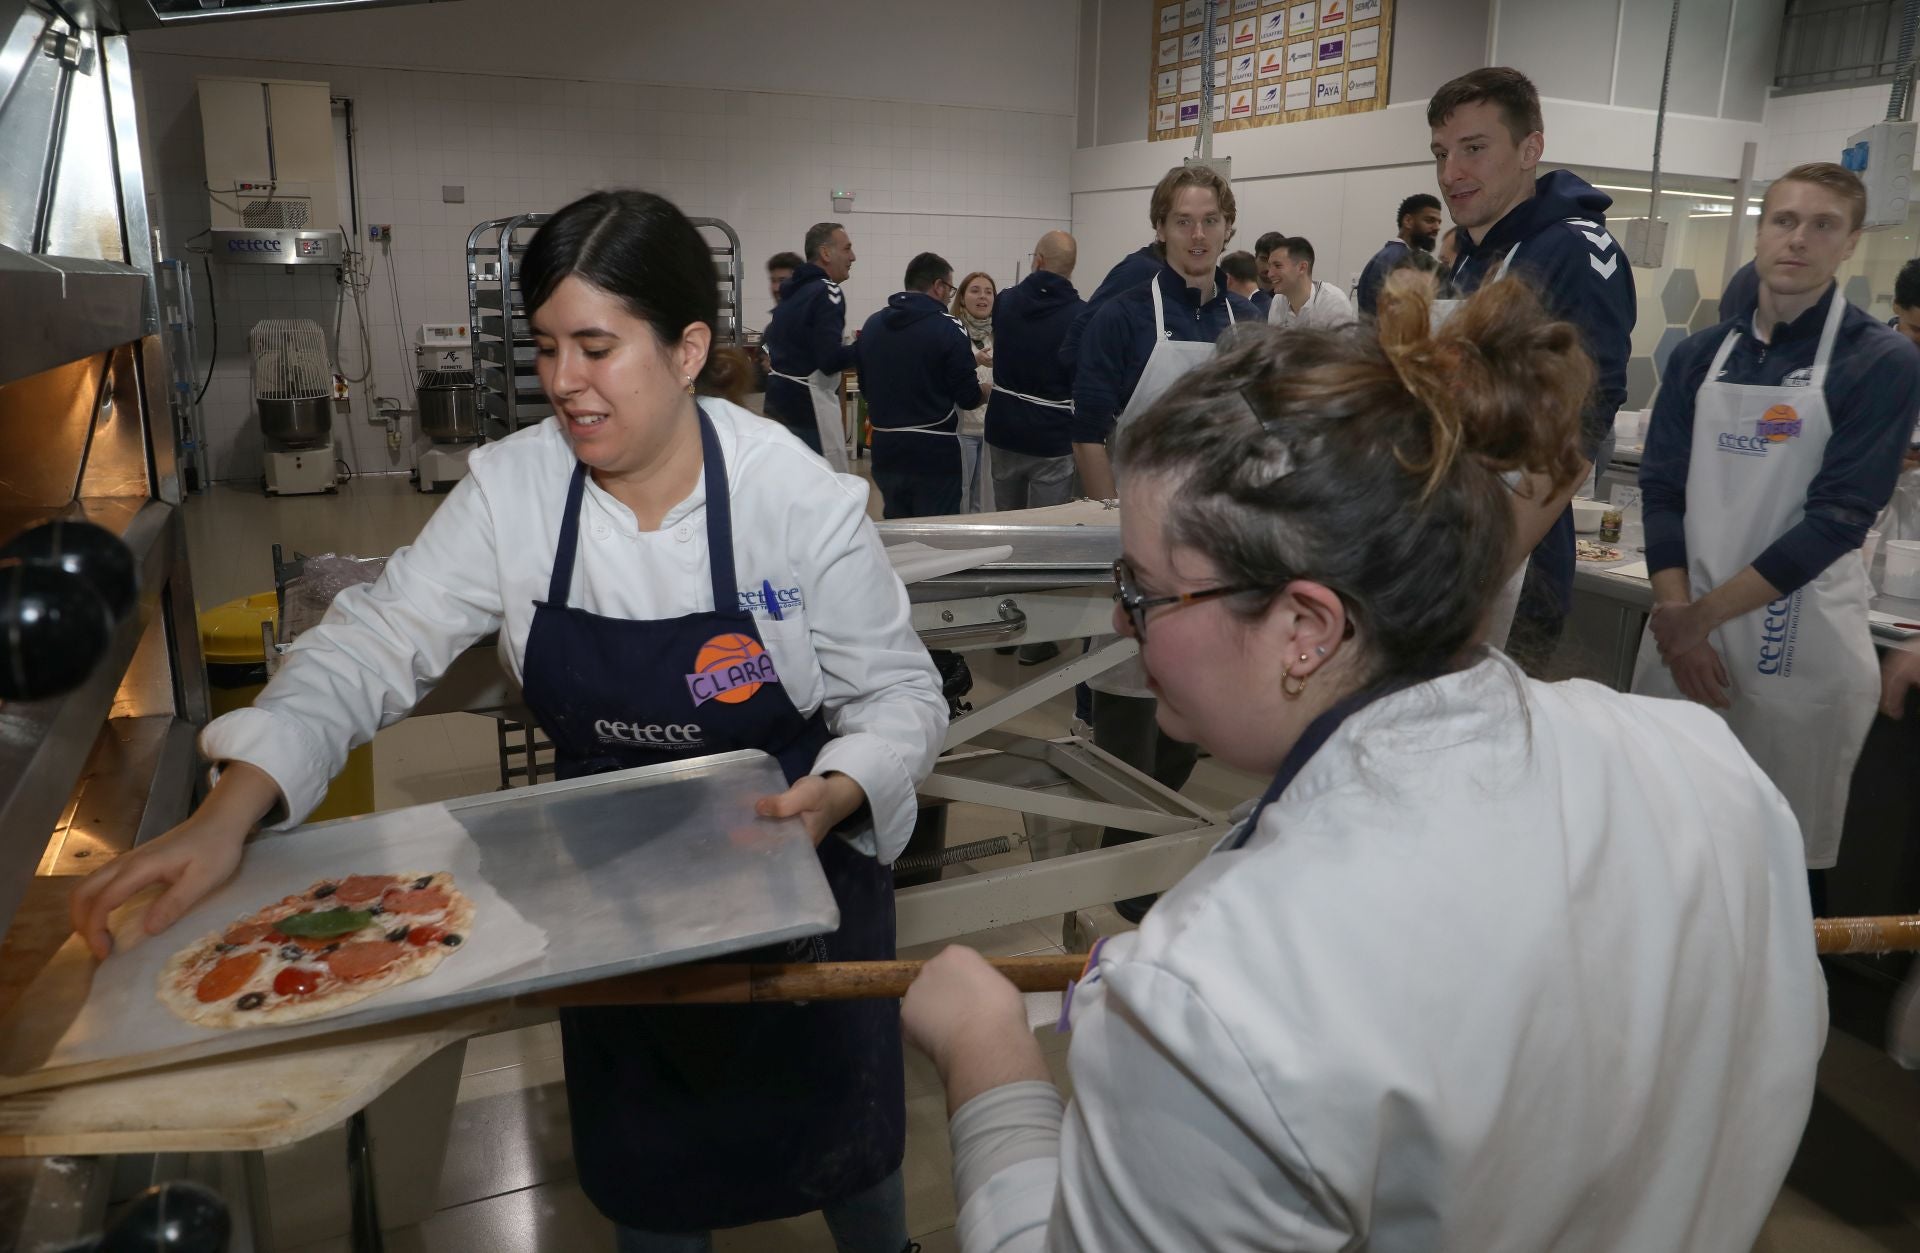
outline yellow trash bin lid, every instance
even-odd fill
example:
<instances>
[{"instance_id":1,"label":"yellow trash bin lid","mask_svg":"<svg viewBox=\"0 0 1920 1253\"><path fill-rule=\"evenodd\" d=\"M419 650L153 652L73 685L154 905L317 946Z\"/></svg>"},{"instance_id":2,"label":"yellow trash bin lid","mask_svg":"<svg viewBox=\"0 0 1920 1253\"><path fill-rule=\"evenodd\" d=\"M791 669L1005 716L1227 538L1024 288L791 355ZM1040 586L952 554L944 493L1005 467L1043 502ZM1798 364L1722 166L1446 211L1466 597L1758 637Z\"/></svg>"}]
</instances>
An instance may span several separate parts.
<instances>
[{"instance_id":1,"label":"yellow trash bin lid","mask_svg":"<svg viewBox=\"0 0 1920 1253\"><path fill-rule=\"evenodd\" d=\"M265 659L262 638L262 623L277 623L278 606L275 592L269 591L230 601L200 613L198 620L204 661L210 665L260 665Z\"/></svg>"}]
</instances>

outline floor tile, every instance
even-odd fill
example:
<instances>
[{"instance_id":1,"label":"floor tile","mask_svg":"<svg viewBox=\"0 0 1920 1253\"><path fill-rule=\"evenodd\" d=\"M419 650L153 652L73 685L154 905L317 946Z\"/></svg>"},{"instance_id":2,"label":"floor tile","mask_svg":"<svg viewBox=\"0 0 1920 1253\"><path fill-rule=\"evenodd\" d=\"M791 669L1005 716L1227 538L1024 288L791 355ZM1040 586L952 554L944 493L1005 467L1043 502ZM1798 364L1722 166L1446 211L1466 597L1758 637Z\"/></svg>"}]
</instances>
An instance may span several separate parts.
<instances>
[{"instance_id":1,"label":"floor tile","mask_svg":"<svg viewBox=\"0 0 1920 1253\"><path fill-rule=\"evenodd\" d=\"M474 1099L462 1099L455 1108L445 1164L440 1177L437 1205L442 1211L506 1193L575 1177L565 1087L555 1083Z\"/></svg>"}]
</instances>

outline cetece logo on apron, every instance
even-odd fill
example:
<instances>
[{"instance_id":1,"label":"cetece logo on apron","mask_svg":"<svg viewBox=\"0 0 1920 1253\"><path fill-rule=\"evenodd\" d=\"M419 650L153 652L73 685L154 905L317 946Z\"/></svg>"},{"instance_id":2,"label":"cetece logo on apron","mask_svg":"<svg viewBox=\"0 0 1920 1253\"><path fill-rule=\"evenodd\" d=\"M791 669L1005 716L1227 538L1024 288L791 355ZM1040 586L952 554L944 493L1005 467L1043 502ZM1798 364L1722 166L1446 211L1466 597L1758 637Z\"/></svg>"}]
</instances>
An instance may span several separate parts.
<instances>
[{"instance_id":1,"label":"cetece logo on apron","mask_svg":"<svg viewBox=\"0 0 1920 1253\"><path fill-rule=\"evenodd\" d=\"M738 704L749 700L765 683L780 683L772 658L758 640L744 634L730 633L714 637L700 648L695 661L695 672L685 676L695 708L715 700L725 704Z\"/></svg>"},{"instance_id":2,"label":"cetece logo on apron","mask_svg":"<svg viewBox=\"0 0 1920 1253\"><path fill-rule=\"evenodd\" d=\"M1799 593L1795 592L1770 603L1764 609L1758 660L1756 666L1757 673L1769 676L1791 675L1799 616Z\"/></svg>"}]
</instances>

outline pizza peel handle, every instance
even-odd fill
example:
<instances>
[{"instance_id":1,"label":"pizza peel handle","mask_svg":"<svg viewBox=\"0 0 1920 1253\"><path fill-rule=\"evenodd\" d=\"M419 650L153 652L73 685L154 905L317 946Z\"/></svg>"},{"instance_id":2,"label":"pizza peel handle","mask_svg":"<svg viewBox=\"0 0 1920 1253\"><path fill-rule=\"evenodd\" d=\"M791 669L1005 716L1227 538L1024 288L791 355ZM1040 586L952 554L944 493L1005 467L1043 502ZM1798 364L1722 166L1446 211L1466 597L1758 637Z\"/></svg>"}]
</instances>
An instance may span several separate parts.
<instances>
[{"instance_id":1,"label":"pizza peel handle","mask_svg":"<svg viewBox=\"0 0 1920 1253\"><path fill-rule=\"evenodd\" d=\"M747 965L711 963L670 968L551 990L519 998L521 1004L548 1007L776 1002L902 997L925 963L913 959L892 961ZM1815 919L1815 947L1822 955L1920 951L1920 915ZM1086 955L1073 954L993 958L988 961L1022 992L1062 991L1083 973Z\"/></svg>"},{"instance_id":2,"label":"pizza peel handle","mask_svg":"<svg viewBox=\"0 0 1920 1253\"><path fill-rule=\"evenodd\" d=\"M647 972L519 997L521 1004L556 1007L644 1004L690 1004L898 998L904 995L924 964L917 960L773 964L703 964ZM1086 964L1085 954L990 958L990 963L1023 992L1059 991L1080 976Z\"/></svg>"}]
</instances>

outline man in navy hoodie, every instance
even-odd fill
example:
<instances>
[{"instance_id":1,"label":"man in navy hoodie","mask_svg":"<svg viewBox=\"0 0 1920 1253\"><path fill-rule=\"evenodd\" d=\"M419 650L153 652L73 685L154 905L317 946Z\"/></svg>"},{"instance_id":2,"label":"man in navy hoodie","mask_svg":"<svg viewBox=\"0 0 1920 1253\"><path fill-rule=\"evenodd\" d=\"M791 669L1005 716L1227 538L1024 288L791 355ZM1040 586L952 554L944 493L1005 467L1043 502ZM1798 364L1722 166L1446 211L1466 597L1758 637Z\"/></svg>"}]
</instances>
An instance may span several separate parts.
<instances>
[{"instance_id":1,"label":"man in navy hoodie","mask_svg":"<svg viewBox=\"0 0 1920 1253\"><path fill-rule=\"evenodd\" d=\"M1440 202L1430 194L1419 193L1406 197L1399 205L1396 216L1397 232L1366 264L1358 281L1355 293L1358 310L1365 316L1375 316L1378 293L1391 273L1413 262L1414 252L1433 253L1443 225Z\"/></svg>"},{"instance_id":2,"label":"man in navy hoodie","mask_svg":"<svg viewBox=\"0 0 1920 1253\"><path fill-rule=\"evenodd\" d=\"M846 471L844 441L833 437L841 428L838 388L840 374L854 362L854 347L843 343L846 307L840 284L846 280L856 258L847 232L836 222L822 222L810 228L805 237L805 260L782 285L763 341L770 372L766 387L765 414L783 424L837 469Z\"/></svg>"},{"instance_id":3,"label":"man in navy hoodie","mask_svg":"<svg viewBox=\"0 0 1920 1253\"><path fill-rule=\"evenodd\" d=\"M1508 67L1475 70L1444 85L1430 101L1428 113L1438 183L1451 215L1463 231L1451 285L1463 297L1508 272L1525 278L1538 291L1550 313L1577 326L1596 369L1596 388L1581 411L1580 452L1589 465L1612 432L1615 413L1625 397L1626 366L1636 314L1633 272L1607 229L1604 214L1612 199L1566 170L1534 177L1545 143L1538 94L1527 77ZM1538 673L1557 644L1570 608L1575 561L1573 524L1567 501L1585 470L1558 494L1532 483L1516 494L1516 523L1523 550L1533 553L1506 651L1531 672Z\"/></svg>"},{"instance_id":4,"label":"man in navy hoodie","mask_svg":"<svg viewBox=\"0 0 1920 1253\"><path fill-rule=\"evenodd\" d=\"M1070 325L1060 349L1062 361L1071 376L1077 371L1080 345L1092 318L1104 304L1122 292L1139 286L1157 273L1165 258L1164 248L1156 239L1129 254L1113 266L1091 296L1087 297L1076 318Z\"/></svg>"},{"instance_id":5,"label":"man in navy hoodie","mask_svg":"<svg viewBox=\"0 0 1920 1253\"><path fill-rule=\"evenodd\" d=\"M1060 344L1084 304L1070 280L1076 261L1076 241L1065 231L1050 231L1035 245L1028 277L998 296L993 316L994 386L986 414L986 438L991 450L994 496L998 509L1020 509L1065 504L1071 497L1073 465L1069 428L1072 411L1072 377L1059 357Z\"/></svg>"},{"instance_id":6,"label":"man in navy hoodie","mask_svg":"<svg viewBox=\"0 0 1920 1253\"><path fill-rule=\"evenodd\" d=\"M937 254L921 253L909 261L904 280L905 290L890 296L887 307L868 318L856 342L860 375L871 421L873 478L881 493L886 519L959 514L962 497L958 410L978 408L983 399L972 345L961 323L947 311L953 292L953 267Z\"/></svg>"}]
</instances>

